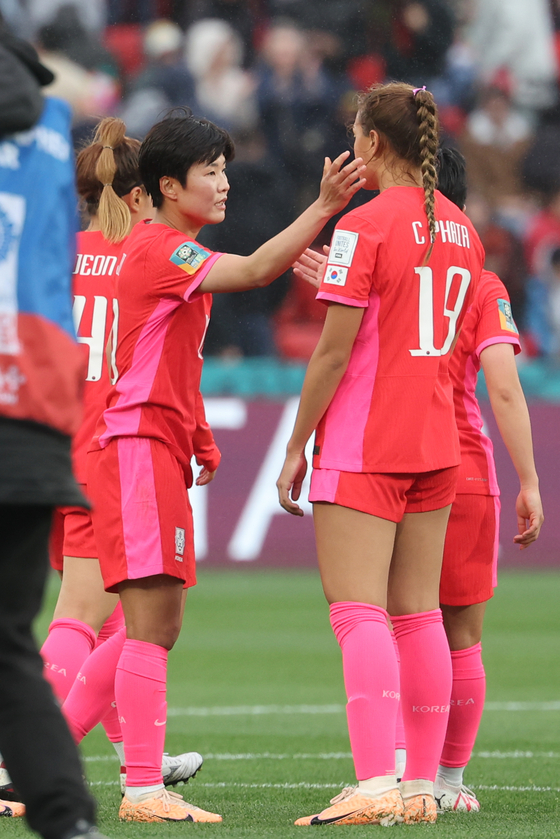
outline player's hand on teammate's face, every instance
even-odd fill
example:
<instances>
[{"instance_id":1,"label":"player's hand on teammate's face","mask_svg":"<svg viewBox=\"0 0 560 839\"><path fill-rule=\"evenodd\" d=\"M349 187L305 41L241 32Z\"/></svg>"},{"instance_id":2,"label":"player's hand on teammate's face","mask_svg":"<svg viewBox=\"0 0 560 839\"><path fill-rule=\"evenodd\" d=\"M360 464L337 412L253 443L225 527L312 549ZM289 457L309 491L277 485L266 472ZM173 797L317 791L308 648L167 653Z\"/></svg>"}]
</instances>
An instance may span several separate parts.
<instances>
[{"instance_id":1,"label":"player's hand on teammate's face","mask_svg":"<svg viewBox=\"0 0 560 839\"><path fill-rule=\"evenodd\" d=\"M345 166L342 166L349 156L351 152L345 151L332 162L328 156L325 161L320 190L319 200L329 217L342 210L357 191L365 185L366 181L362 176L366 169L361 158L355 158Z\"/></svg>"},{"instance_id":2,"label":"player's hand on teammate's face","mask_svg":"<svg viewBox=\"0 0 560 839\"><path fill-rule=\"evenodd\" d=\"M316 288L319 288L322 278L325 264L327 260L326 256L322 255L308 247L293 265L294 274L307 282ZM327 253L329 249L326 245Z\"/></svg>"},{"instance_id":3,"label":"player's hand on teammate's face","mask_svg":"<svg viewBox=\"0 0 560 839\"><path fill-rule=\"evenodd\" d=\"M295 503L300 497L302 483L304 479L307 469L307 462L303 452L287 455L281 473L277 482L277 486L280 504L285 510L294 515L300 516L304 515L303 510Z\"/></svg>"},{"instance_id":4,"label":"player's hand on teammate's face","mask_svg":"<svg viewBox=\"0 0 560 839\"><path fill-rule=\"evenodd\" d=\"M203 486L209 484L214 478L216 474L217 470L210 471L205 467L203 467L200 472L195 482L197 486Z\"/></svg>"},{"instance_id":5,"label":"player's hand on teammate's face","mask_svg":"<svg viewBox=\"0 0 560 839\"><path fill-rule=\"evenodd\" d=\"M542 504L539 491L536 489L522 489L519 494L516 501L516 509L519 533L515 536L513 541L523 549L527 547L538 538L544 519Z\"/></svg>"}]
</instances>

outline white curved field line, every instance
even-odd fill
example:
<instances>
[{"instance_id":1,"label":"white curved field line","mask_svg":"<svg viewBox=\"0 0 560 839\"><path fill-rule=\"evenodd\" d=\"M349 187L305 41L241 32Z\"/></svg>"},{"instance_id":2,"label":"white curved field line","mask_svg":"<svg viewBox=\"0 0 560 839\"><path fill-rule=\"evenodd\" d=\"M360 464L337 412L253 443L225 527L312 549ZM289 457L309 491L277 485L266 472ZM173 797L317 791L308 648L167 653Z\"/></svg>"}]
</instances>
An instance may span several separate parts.
<instances>
[{"instance_id":1,"label":"white curved field line","mask_svg":"<svg viewBox=\"0 0 560 839\"><path fill-rule=\"evenodd\" d=\"M243 716L266 715L305 715L338 714L345 713L345 704L327 704L325 705L256 705L195 707L174 707L168 709L168 717L193 716L205 717L210 716ZM484 711L491 712L560 711L560 700L539 702L535 701L486 702Z\"/></svg>"}]
</instances>

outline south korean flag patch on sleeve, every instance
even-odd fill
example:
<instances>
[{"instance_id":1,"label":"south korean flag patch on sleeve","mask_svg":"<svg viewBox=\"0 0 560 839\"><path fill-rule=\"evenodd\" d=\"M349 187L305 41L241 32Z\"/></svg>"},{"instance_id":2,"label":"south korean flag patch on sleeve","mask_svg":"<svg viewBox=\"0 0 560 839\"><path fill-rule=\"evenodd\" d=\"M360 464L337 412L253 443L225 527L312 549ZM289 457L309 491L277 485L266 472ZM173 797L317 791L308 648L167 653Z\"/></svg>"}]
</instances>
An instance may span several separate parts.
<instances>
[{"instance_id":1,"label":"south korean flag patch on sleeve","mask_svg":"<svg viewBox=\"0 0 560 839\"><path fill-rule=\"evenodd\" d=\"M328 264L326 268L324 279L324 283L340 286L344 286L346 282L348 271L346 267Z\"/></svg>"}]
</instances>

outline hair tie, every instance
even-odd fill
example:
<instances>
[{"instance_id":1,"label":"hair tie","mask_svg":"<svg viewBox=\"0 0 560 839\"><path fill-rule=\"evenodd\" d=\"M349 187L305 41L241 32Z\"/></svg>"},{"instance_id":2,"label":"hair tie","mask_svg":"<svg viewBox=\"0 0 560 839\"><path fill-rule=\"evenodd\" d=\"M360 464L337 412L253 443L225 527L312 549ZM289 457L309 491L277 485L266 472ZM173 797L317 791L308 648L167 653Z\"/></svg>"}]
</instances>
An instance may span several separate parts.
<instances>
[{"instance_id":1,"label":"hair tie","mask_svg":"<svg viewBox=\"0 0 560 839\"><path fill-rule=\"evenodd\" d=\"M415 95L420 91L425 91L426 89L426 85L422 86L424 87L415 88L413 91L413 96L417 96Z\"/></svg>"},{"instance_id":2,"label":"hair tie","mask_svg":"<svg viewBox=\"0 0 560 839\"><path fill-rule=\"evenodd\" d=\"M102 148L105 149L109 149L114 150L114 147L113 147L109 145L103 145Z\"/></svg>"},{"instance_id":3,"label":"hair tie","mask_svg":"<svg viewBox=\"0 0 560 839\"><path fill-rule=\"evenodd\" d=\"M114 185L111 183L104 183L103 186L106 187L111 187Z\"/></svg>"}]
</instances>

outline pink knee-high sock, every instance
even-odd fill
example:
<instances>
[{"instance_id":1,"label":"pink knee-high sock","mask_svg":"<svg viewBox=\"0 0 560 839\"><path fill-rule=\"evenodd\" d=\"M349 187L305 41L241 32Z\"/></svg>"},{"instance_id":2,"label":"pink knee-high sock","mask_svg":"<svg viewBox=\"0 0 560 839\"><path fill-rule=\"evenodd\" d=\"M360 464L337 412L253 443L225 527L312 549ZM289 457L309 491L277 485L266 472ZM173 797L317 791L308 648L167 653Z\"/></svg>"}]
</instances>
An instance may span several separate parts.
<instances>
[{"instance_id":1,"label":"pink knee-high sock","mask_svg":"<svg viewBox=\"0 0 560 839\"><path fill-rule=\"evenodd\" d=\"M330 606L331 625L342 651L344 679L348 701L347 714L350 740L357 779L361 780L395 774L395 731L399 694L399 673L393 644L387 622L387 612L380 607L358 602L337 602Z\"/></svg>"},{"instance_id":2,"label":"pink knee-high sock","mask_svg":"<svg viewBox=\"0 0 560 839\"><path fill-rule=\"evenodd\" d=\"M406 749L406 742L403 718L401 701L399 700L396 725L396 736L395 749ZM400 656L397 639L396 638L394 632L391 633L398 665L400 672Z\"/></svg>"},{"instance_id":3,"label":"pink knee-high sock","mask_svg":"<svg viewBox=\"0 0 560 839\"><path fill-rule=\"evenodd\" d=\"M453 679L450 712L444 747L440 761L441 765L451 767L464 767L469 762L476 738L484 706L486 683L485 671L482 660L482 645L479 643L469 648L451 652Z\"/></svg>"},{"instance_id":4,"label":"pink knee-high sock","mask_svg":"<svg viewBox=\"0 0 560 839\"><path fill-rule=\"evenodd\" d=\"M97 646L104 642L118 631L123 628L125 624L121 601L119 600L113 612L103 625L97 637Z\"/></svg>"},{"instance_id":5,"label":"pink knee-high sock","mask_svg":"<svg viewBox=\"0 0 560 839\"><path fill-rule=\"evenodd\" d=\"M118 663L115 684L115 693L123 736L127 776L127 786L148 786L163 783L161 768L165 737L167 706L166 699L167 649L157 645L136 640L126 640Z\"/></svg>"},{"instance_id":6,"label":"pink knee-high sock","mask_svg":"<svg viewBox=\"0 0 560 839\"><path fill-rule=\"evenodd\" d=\"M122 734L118 711L113 693L108 712L101 718L101 723L110 742L115 743L122 742ZM104 624L99 633L96 648L105 642L117 632L121 630L125 624L121 601L119 600L113 612Z\"/></svg>"},{"instance_id":7,"label":"pink knee-high sock","mask_svg":"<svg viewBox=\"0 0 560 839\"><path fill-rule=\"evenodd\" d=\"M70 618L56 619L50 624L48 636L41 649L41 654L45 664L44 675L49 682L57 699L62 703L70 690L82 664L94 648L96 637L94 630L84 622Z\"/></svg>"},{"instance_id":8,"label":"pink knee-high sock","mask_svg":"<svg viewBox=\"0 0 560 839\"><path fill-rule=\"evenodd\" d=\"M452 677L450 653L440 609L428 612L391 618L400 653L401 698L407 750L407 762L403 780L423 779L434 781L448 724Z\"/></svg>"},{"instance_id":9,"label":"pink knee-high sock","mask_svg":"<svg viewBox=\"0 0 560 839\"><path fill-rule=\"evenodd\" d=\"M95 727L108 712L114 699L114 686L116 669L126 638L126 630L123 628L102 644L88 657L76 679L63 705L62 710L76 743L80 742L87 733Z\"/></svg>"}]
</instances>

